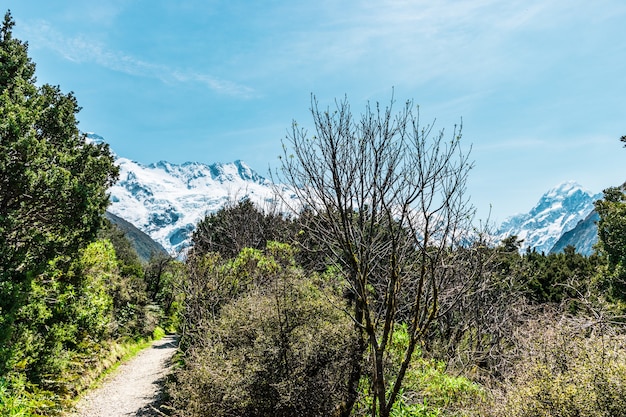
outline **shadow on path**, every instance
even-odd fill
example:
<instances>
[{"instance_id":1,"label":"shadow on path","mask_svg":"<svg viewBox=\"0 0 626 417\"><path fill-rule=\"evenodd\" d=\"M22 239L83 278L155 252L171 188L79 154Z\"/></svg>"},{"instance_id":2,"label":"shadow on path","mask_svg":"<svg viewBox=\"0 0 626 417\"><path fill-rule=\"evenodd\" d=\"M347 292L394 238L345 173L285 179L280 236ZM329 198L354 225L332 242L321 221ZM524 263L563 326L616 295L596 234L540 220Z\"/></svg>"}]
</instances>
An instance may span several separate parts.
<instances>
[{"instance_id":1,"label":"shadow on path","mask_svg":"<svg viewBox=\"0 0 626 417\"><path fill-rule=\"evenodd\" d=\"M138 417L161 417L170 415L169 410L165 409L166 396L164 392L164 387L167 377L164 377L155 382L159 387L159 390L157 394L150 403L138 410L135 416Z\"/></svg>"},{"instance_id":2,"label":"shadow on path","mask_svg":"<svg viewBox=\"0 0 626 417\"><path fill-rule=\"evenodd\" d=\"M164 407L166 404L165 384L167 380L168 376L166 375L153 383L158 386L158 391L157 393L150 403L138 410L135 416L138 417L161 417L170 415L169 410ZM179 335L169 335L153 345L150 349L170 349L177 348L179 340ZM172 357L167 360L166 366L170 367L172 363Z\"/></svg>"}]
</instances>

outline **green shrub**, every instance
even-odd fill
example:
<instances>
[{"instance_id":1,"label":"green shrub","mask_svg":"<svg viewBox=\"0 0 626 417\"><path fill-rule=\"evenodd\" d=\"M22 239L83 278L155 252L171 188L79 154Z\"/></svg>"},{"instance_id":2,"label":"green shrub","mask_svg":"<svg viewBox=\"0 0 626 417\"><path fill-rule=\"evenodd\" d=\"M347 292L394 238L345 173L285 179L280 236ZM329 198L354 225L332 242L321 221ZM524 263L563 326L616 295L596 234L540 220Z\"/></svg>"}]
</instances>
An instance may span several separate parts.
<instances>
[{"instance_id":1,"label":"green shrub","mask_svg":"<svg viewBox=\"0 0 626 417\"><path fill-rule=\"evenodd\" d=\"M154 329L152 337L154 341L155 340L159 340L163 338L166 334L165 330L162 328L158 326Z\"/></svg>"},{"instance_id":2,"label":"green shrub","mask_svg":"<svg viewBox=\"0 0 626 417\"><path fill-rule=\"evenodd\" d=\"M237 296L225 301L213 319L203 323L202 332L198 326L185 355L185 367L176 374L176 383L170 387L170 392L179 415L190 417L211 415L216 417L239 415L252 416L330 416L344 398L346 390L347 355L351 323L340 308L342 301L336 293L326 290L320 278L309 279L294 266L287 246L268 245L267 253L245 249L234 261L226 263L226 269L218 268L221 274L228 272L232 278L220 281L227 285L238 284Z\"/></svg>"},{"instance_id":3,"label":"green shrub","mask_svg":"<svg viewBox=\"0 0 626 417\"><path fill-rule=\"evenodd\" d=\"M56 402L51 400L56 397L49 392L39 390L34 386L26 382L23 376L13 375L0 377L0 417L35 417L48 412L56 410L58 411Z\"/></svg>"}]
</instances>

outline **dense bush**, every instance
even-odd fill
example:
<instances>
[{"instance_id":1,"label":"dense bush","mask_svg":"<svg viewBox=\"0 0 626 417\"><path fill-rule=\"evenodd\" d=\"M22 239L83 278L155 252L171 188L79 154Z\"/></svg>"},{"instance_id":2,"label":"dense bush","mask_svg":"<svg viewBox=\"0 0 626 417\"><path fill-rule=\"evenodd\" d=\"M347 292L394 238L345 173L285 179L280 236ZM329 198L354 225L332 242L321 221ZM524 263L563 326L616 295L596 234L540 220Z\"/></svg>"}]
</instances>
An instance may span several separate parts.
<instances>
[{"instance_id":1,"label":"dense bush","mask_svg":"<svg viewBox=\"0 0 626 417\"><path fill-rule=\"evenodd\" d=\"M210 272L219 277L219 282L226 287L222 304L213 303L206 305L207 309L213 308L212 319L206 316L202 329L195 328L184 357L186 367L176 374L177 383L170 389L180 416L228 416L235 415L258 416L314 416L331 415L345 396L346 365L351 324L340 308L342 303L331 277L307 277L303 271L293 265L291 248L286 245L270 242L264 253L246 248L237 258L211 267ZM187 301L197 295L187 293Z\"/></svg>"},{"instance_id":2,"label":"dense bush","mask_svg":"<svg viewBox=\"0 0 626 417\"><path fill-rule=\"evenodd\" d=\"M293 223L282 215L270 209L264 212L248 199L244 199L238 202L226 205L214 213L209 214L198 223L192 237L193 245L191 251L197 255L212 252L219 253L226 258L235 257L243 248L263 249L267 241L287 241L292 233Z\"/></svg>"},{"instance_id":3,"label":"dense bush","mask_svg":"<svg viewBox=\"0 0 626 417\"><path fill-rule=\"evenodd\" d=\"M626 415L626 340L623 335L603 334L609 329L591 325L589 322L579 322L568 320L558 322L553 318L547 321L543 320L531 322L521 334L519 342L524 348L524 354L514 368L501 396L494 403L489 411L489 415L497 416L526 417L536 416L551 417L613 417Z\"/></svg>"},{"instance_id":4,"label":"dense bush","mask_svg":"<svg viewBox=\"0 0 626 417\"><path fill-rule=\"evenodd\" d=\"M626 192L626 183L620 187L614 187L604 190L604 198L594 204L600 218L598 225L598 249L606 258L607 262L603 269L602 274L598 277L597 284L610 300L621 304L620 308L624 309L626 302Z\"/></svg>"}]
</instances>

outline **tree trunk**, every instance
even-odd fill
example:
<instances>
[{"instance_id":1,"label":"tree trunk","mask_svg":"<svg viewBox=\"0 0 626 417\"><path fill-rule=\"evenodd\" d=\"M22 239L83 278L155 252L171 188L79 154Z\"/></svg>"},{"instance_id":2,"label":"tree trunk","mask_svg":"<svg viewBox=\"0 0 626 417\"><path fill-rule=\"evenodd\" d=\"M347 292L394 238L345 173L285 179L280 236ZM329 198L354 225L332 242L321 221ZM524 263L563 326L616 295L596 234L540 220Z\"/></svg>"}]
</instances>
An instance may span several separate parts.
<instances>
[{"instance_id":1,"label":"tree trunk","mask_svg":"<svg viewBox=\"0 0 626 417\"><path fill-rule=\"evenodd\" d=\"M363 356L365 351L366 345L361 323L363 319L363 313L361 308L357 306L355 309L355 322L354 329L356 337L356 343L353 343L350 364L350 372L347 385L348 389L346 399L341 405L339 412L339 417L349 417L359 394L359 383L363 372L362 369Z\"/></svg>"},{"instance_id":2,"label":"tree trunk","mask_svg":"<svg viewBox=\"0 0 626 417\"><path fill-rule=\"evenodd\" d=\"M384 375L384 365L383 361L384 353L382 349L376 348L374 354L374 382L373 380L374 395L377 399L378 405L378 417L389 417L389 413L386 398L386 391ZM372 417L377 417L375 408L372 411Z\"/></svg>"}]
</instances>

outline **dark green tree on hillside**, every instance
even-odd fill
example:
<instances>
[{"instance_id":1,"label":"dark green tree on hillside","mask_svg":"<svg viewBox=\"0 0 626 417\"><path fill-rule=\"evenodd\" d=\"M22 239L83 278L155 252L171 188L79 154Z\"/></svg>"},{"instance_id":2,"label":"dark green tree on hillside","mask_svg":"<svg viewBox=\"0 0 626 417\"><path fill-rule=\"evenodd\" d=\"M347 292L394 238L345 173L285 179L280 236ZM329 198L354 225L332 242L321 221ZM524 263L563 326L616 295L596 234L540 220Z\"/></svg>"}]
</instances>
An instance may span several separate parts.
<instances>
[{"instance_id":1,"label":"dark green tree on hillside","mask_svg":"<svg viewBox=\"0 0 626 417\"><path fill-rule=\"evenodd\" d=\"M595 208L600 218L598 222L598 248L602 254L606 255L608 265L608 269L605 273L604 285L603 289L607 291L609 295L617 299L626 300L626 194L623 187L612 187L604 190L604 199L598 200L595 204Z\"/></svg>"},{"instance_id":2,"label":"dark green tree on hillside","mask_svg":"<svg viewBox=\"0 0 626 417\"><path fill-rule=\"evenodd\" d=\"M47 304L36 307L29 305L32 288L44 291L52 285L59 287L80 288L80 283L66 282L41 282L43 273L53 261L55 270L64 270L77 255L78 250L94 239L102 223L103 214L108 203L107 191L118 175L108 145L87 143L78 129L76 116L80 109L72 93L65 94L55 85L36 86L35 65L28 56L28 44L13 37L12 31L14 24L11 14L6 12L0 34L0 375L16 366L28 368L31 361L36 361L37 352L15 354L22 336L46 338L46 330L58 320L55 312L61 300L57 297L34 297ZM25 313L36 311L44 312L34 318ZM63 278L71 281L71 276Z\"/></svg>"},{"instance_id":3,"label":"dark green tree on hillside","mask_svg":"<svg viewBox=\"0 0 626 417\"><path fill-rule=\"evenodd\" d=\"M271 212L265 212L255 206L253 202L248 199L244 199L236 203L229 204L214 213L209 214L202 220L198 224L192 238L193 243L191 256L204 254L208 252L220 253L224 258L233 258L243 249L247 247L257 249L263 249L269 240L283 241L290 240L290 228L291 222L279 213Z\"/></svg>"}]
</instances>

